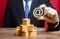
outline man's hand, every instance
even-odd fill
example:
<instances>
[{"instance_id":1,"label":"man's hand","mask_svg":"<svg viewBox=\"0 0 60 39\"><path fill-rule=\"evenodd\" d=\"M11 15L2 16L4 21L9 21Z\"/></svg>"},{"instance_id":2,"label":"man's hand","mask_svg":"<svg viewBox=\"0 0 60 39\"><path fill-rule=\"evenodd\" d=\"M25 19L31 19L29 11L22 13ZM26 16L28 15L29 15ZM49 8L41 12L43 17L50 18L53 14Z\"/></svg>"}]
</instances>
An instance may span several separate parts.
<instances>
[{"instance_id":1,"label":"man's hand","mask_svg":"<svg viewBox=\"0 0 60 39\"><path fill-rule=\"evenodd\" d=\"M44 4L43 4L39 6L39 8L43 8L44 10L44 15L37 19L39 20L43 20L50 23L55 24L58 20L58 15L56 10L50 7L48 7Z\"/></svg>"}]
</instances>

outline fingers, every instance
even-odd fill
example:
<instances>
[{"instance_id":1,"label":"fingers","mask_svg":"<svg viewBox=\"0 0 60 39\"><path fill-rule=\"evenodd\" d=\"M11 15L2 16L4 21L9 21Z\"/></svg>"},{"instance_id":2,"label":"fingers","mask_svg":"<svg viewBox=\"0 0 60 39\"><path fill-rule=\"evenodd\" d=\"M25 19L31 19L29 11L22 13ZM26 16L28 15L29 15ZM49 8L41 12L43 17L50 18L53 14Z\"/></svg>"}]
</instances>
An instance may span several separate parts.
<instances>
[{"instance_id":1,"label":"fingers","mask_svg":"<svg viewBox=\"0 0 60 39\"><path fill-rule=\"evenodd\" d=\"M53 18L53 15L56 14L51 12L55 12L53 11L55 10L50 7L48 7L44 4L40 5L39 8L42 8L44 11L44 15L48 15L46 16Z\"/></svg>"},{"instance_id":2,"label":"fingers","mask_svg":"<svg viewBox=\"0 0 60 39\"><path fill-rule=\"evenodd\" d=\"M55 14L57 13L56 10L55 10L50 7L46 7L44 12L44 16L47 16L48 18L52 18L57 15Z\"/></svg>"},{"instance_id":3,"label":"fingers","mask_svg":"<svg viewBox=\"0 0 60 39\"><path fill-rule=\"evenodd\" d=\"M50 7L48 7L44 4L43 4L38 7L44 9L44 15L48 14L47 13L51 14L51 17L54 17L52 16L56 14L56 10L55 10ZM49 14L49 16L50 16L50 15Z\"/></svg>"},{"instance_id":4,"label":"fingers","mask_svg":"<svg viewBox=\"0 0 60 39\"><path fill-rule=\"evenodd\" d=\"M45 9L47 6L44 4L40 5L39 8L41 8Z\"/></svg>"},{"instance_id":5,"label":"fingers","mask_svg":"<svg viewBox=\"0 0 60 39\"><path fill-rule=\"evenodd\" d=\"M42 5L40 5L39 8L42 8L44 11L44 15L37 19L40 20L45 20L46 22L55 23L56 23L57 19L58 19L58 15L56 10L50 7L48 7L44 4Z\"/></svg>"}]
</instances>

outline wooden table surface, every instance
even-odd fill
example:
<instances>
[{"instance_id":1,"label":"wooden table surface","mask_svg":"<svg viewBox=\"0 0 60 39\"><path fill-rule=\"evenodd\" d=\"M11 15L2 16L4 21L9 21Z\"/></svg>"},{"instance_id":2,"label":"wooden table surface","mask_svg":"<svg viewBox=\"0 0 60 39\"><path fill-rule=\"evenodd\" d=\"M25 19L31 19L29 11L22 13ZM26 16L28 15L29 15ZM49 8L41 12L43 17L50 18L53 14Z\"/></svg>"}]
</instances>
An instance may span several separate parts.
<instances>
[{"instance_id":1,"label":"wooden table surface","mask_svg":"<svg viewBox=\"0 0 60 39\"><path fill-rule=\"evenodd\" d=\"M16 36L15 33L15 28L0 28L0 39L60 39L60 31L56 31L50 32L44 31L47 29L42 28L38 28L38 32L36 37L26 37Z\"/></svg>"}]
</instances>

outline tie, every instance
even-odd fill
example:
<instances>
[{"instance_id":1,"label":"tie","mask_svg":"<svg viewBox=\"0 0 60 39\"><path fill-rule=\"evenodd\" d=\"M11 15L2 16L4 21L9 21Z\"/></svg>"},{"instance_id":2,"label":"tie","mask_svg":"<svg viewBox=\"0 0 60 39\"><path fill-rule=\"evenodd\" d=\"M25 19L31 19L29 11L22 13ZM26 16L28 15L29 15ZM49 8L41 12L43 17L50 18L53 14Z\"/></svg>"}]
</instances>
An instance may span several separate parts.
<instances>
[{"instance_id":1,"label":"tie","mask_svg":"<svg viewBox=\"0 0 60 39\"><path fill-rule=\"evenodd\" d=\"M26 3L25 8L25 18L28 18L29 11L29 7L28 4L29 0L25 0Z\"/></svg>"}]
</instances>

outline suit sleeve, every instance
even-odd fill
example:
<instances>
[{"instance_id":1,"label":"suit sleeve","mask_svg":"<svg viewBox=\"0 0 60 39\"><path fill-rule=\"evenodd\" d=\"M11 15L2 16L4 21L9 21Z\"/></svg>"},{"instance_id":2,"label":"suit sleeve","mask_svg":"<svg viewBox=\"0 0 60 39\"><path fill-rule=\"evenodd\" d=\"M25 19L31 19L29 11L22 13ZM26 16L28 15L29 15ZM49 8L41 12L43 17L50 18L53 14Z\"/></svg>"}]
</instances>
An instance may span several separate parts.
<instances>
[{"instance_id":1,"label":"suit sleeve","mask_svg":"<svg viewBox=\"0 0 60 39\"><path fill-rule=\"evenodd\" d=\"M46 30L49 31L55 31L60 30L60 18L59 19L59 23L57 27L54 26L58 23L53 24L49 23L48 22L48 27L50 27ZM53 7L50 2L49 0L45 3L48 7L52 7L53 9ZM58 17L60 17L60 13L59 15L58 13Z\"/></svg>"},{"instance_id":2,"label":"suit sleeve","mask_svg":"<svg viewBox=\"0 0 60 39\"><path fill-rule=\"evenodd\" d=\"M12 13L8 2L7 5L5 12L4 21L4 28L6 28L11 27L13 22L12 21L12 16L11 12Z\"/></svg>"}]
</instances>

